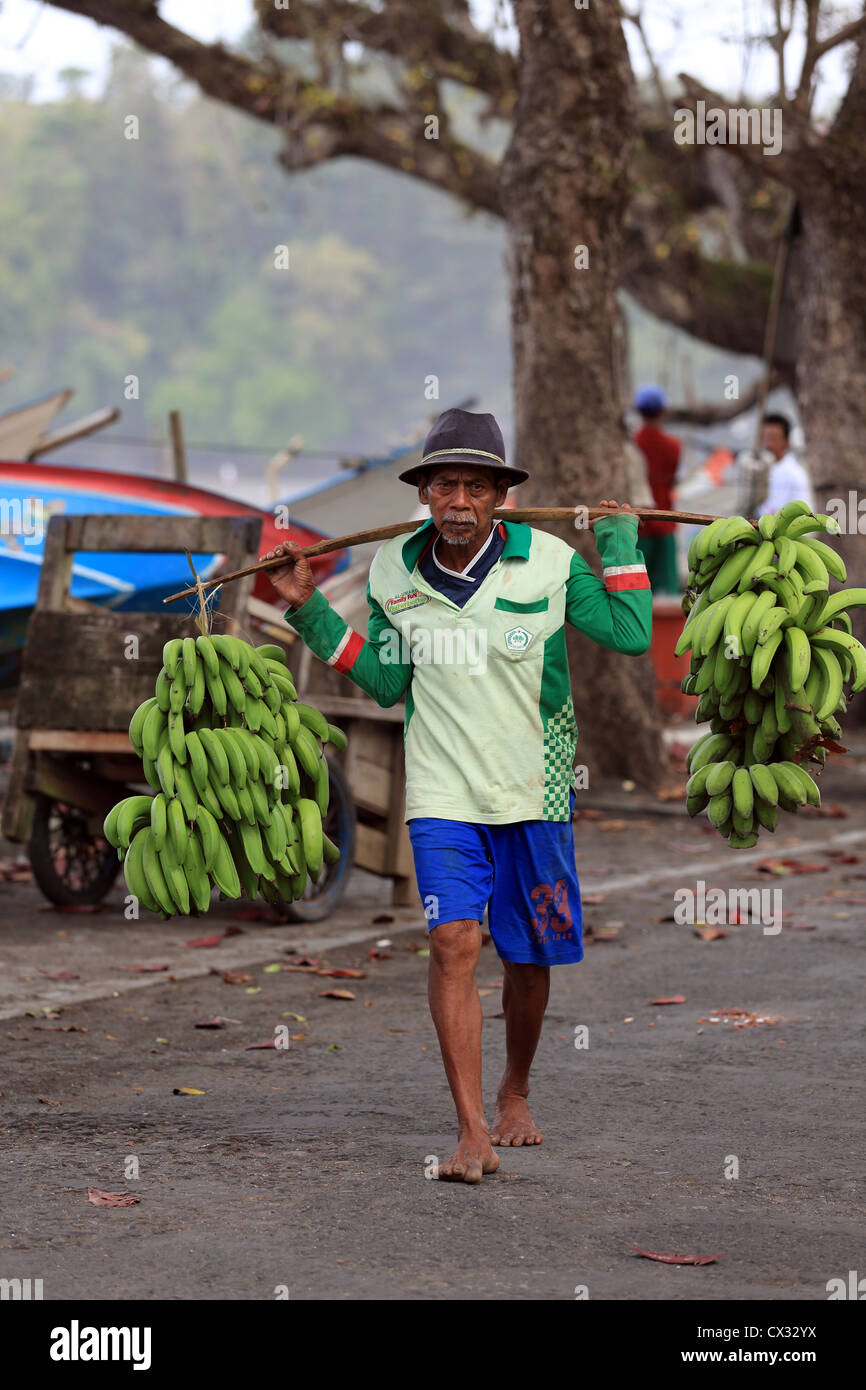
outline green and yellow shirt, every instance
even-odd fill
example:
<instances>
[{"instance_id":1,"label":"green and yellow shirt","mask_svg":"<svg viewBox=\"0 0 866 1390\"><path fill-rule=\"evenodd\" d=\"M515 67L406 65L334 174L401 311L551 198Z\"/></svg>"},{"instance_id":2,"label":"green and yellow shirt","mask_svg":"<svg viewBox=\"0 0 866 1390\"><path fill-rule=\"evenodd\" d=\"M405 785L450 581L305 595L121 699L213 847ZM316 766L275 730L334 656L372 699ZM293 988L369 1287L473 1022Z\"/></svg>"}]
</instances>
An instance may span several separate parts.
<instances>
[{"instance_id":1,"label":"green and yellow shirt","mask_svg":"<svg viewBox=\"0 0 866 1390\"><path fill-rule=\"evenodd\" d=\"M350 628L318 590L298 609L289 608L284 616L314 653L345 675L382 706L391 706L405 695L406 819L427 816L495 825L537 819L568 821L577 736L565 639L566 621L603 647L631 655L643 654L650 644L652 596L642 556L636 547L637 518L621 514L604 519L593 529L604 569L601 580L567 542L524 524L500 521L506 540L499 559L462 608L435 590L418 570L418 560L433 532L432 518L407 538L395 537L380 548L372 561L367 590L369 613L367 638Z\"/></svg>"}]
</instances>

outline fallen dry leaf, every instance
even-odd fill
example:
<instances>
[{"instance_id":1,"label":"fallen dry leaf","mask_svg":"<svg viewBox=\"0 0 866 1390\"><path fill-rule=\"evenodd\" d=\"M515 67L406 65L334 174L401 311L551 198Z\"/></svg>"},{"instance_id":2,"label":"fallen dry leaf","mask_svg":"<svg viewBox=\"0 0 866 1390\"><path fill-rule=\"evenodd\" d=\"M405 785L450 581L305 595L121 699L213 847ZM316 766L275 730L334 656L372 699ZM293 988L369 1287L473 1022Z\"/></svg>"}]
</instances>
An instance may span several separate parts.
<instances>
[{"instance_id":1,"label":"fallen dry leaf","mask_svg":"<svg viewBox=\"0 0 866 1390\"><path fill-rule=\"evenodd\" d=\"M357 997L352 992L344 989L332 989L334 990L323 991L319 992L319 997L330 998L342 1000L353 1000Z\"/></svg>"},{"instance_id":2,"label":"fallen dry leaf","mask_svg":"<svg viewBox=\"0 0 866 1390\"><path fill-rule=\"evenodd\" d=\"M686 1002L686 997L682 995L675 995L668 997L657 998L649 1002L653 1005L674 1005L681 1004Z\"/></svg>"},{"instance_id":3,"label":"fallen dry leaf","mask_svg":"<svg viewBox=\"0 0 866 1390\"><path fill-rule=\"evenodd\" d=\"M252 983L252 976L241 971L232 971L215 967L211 967L209 972L220 976L226 983L231 985Z\"/></svg>"},{"instance_id":4,"label":"fallen dry leaf","mask_svg":"<svg viewBox=\"0 0 866 1390\"><path fill-rule=\"evenodd\" d=\"M209 1093L211 1091L185 1087L173 1088L173 1094L178 1095L201 1095Z\"/></svg>"},{"instance_id":5,"label":"fallen dry leaf","mask_svg":"<svg viewBox=\"0 0 866 1390\"><path fill-rule=\"evenodd\" d=\"M128 1207L139 1203L141 1199L138 1195L133 1193L117 1194L107 1192L93 1187L88 1187L88 1202L101 1207Z\"/></svg>"},{"instance_id":6,"label":"fallen dry leaf","mask_svg":"<svg viewBox=\"0 0 866 1390\"><path fill-rule=\"evenodd\" d=\"M754 870L777 874L807 874L827 872L830 866L826 864L810 863L792 858L768 858L759 861L752 866Z\"/></svg>"},{"instance_id":7,"label":"fallen dry leaf","mask_svg":"<svg viewBox=\"0 0 866 1390\"><path fill-rule=\"evenodd\" d=\"M362 979L366 978L366 974L363 970L351 968L337 968L333 969L321 969L317 971L318 975L340 978Z\"/></svg>"},{"instance_id":8,"label":"fallen dry leaf","mask_svg":"<svg viewBox=\"0 0 866 1390\"><path fill-rule=\"evenodd\" d=\"M276 1049L276 1039L272 1039L269 1041L245 1045L245 1050Z\"/></svg>"},{"instance_id":9,"label":"fallen dry leaf","mask_svg":"<svg viewBox=\"0 0 866 1390\"><path fill-rule=\"evenodd\" d=\"M165 971L169 969L169 964L164 964L146 965L134 964L119 967L124 971L130 973L156 973Z\"/></svg>"},{"instance_id":10,"label":"fallen dry leaf","mask_svg":"<svg viewBox=\"0 0 866 1390\"><path fill-rule=\"evenodd\" d=\"M724 1255L711 1255L707 1256L669 1253L654 1252L641 1249L632 1245L627 1245L629 1249L635 1251L636 1255L651 1260L670 1264L699 1266L711 1264L725 1257Z\"/></svg>"},{"instance_id":11,"label":"fallen dry leaf","mask_svg":"<svg viewBox=\"0 0 866 1390\"><path fill-rule=\"evenodd\" d=\"M727 933L719 928L703 926L694 928L694 935L705 941L712 941L725 938L727 937Z\"/></svg>"},{"instance_id":12,"label":"fallen dry leaf","mask_svg":"<svg viewBox=\"0 0 866 1390\"><path fill-rule=\"evenodd\" d=\"M58 981L70 981L80 979L80 975L75 972L63 970L57 971L48 971L40 970L39 974L45 978Z\"/></svg>"},{"instance_id":13,"label":"fallen dry leaf","mask_svg":"<svg viewBox=\"0 0 866 1390\"><path fill-rule=\"evenodd\" d=\"M368 953L369 960L387 960L392 958L391 953L381 950L375 948L371 948Z\"/></svg>"},{"instance_id":14,"label":"fallen dry leaf","mask_svg":"<svg viewBox=\"0 0 866 1390\"><path fill-rule=\"evenodd\" d=\"M62 1104L58 1101L40 1095L36 1099L42 1103L57 1108Z\"/></svg>"}]
</instances>

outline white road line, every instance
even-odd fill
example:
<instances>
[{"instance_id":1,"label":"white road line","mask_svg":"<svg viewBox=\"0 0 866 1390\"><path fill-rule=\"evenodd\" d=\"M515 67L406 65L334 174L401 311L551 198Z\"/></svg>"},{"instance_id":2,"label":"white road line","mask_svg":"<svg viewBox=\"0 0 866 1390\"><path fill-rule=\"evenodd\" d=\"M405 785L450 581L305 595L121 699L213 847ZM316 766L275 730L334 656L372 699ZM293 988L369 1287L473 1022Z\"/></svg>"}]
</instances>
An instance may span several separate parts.
<instances>
[{"instance_id":1,"label":"white road line","mask_svg":"<svg viewBox=\"0 0 866 1390\"><path fill-rule=\"evenodd\" d=\"M729 851L726 857L708 860L683 856L675 865L654 871L605 878L579 877L581 892L609 892L642 887L673 879L691 878L696 871L703 876L718 873L730 873L740 867L770 857L791 858L844 847L866 841L866 830L841 833L830 838L775 850L767 840L763 848L750 851Z\"/></svg>"},{"instance_id":2,"label":"white road line","mask_svg":"<svg viewBox=\"0 0 866 1390\"><path fill-rule=\"evenodd\" d=\"M280 956L286 943L294 946L299 955L321 954L341 947L375 939L386 928L368 923L363 927L334 934L286 938L251 939L244 943L238 938L229 938L230 946L225 951L219 948L196 952L202 959L169 966L169 971L135 975L123 973L68 990L46 990L34 998L4 1002L0 1009L0 1020L15 1018L35 1009L40 1015L45 1007L65 1010L82 1003L126 994L138 989L169 983L168 976L172 975L179 981L208 976L211 966L232 970L273 961ZM419 906L417 920L396 920L387 926L388 935L395 936L426 926ZM291 956L284 963L291 964Z\"/></svg>"}]
</instances>

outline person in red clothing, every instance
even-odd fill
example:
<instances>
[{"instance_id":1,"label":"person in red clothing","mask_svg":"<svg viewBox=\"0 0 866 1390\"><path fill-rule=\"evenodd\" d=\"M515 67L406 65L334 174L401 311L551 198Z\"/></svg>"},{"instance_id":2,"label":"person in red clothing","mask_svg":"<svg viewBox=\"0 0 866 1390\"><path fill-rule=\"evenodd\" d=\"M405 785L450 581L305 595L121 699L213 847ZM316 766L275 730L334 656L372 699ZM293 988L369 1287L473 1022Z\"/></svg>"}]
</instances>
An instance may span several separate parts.
<instances>
[{"instance_id":1,"label":"person in red clothing","mask_svg":"<svg viewBox=\"0 0 866 1390\"><path fill-rule=\"evenodd\" d=\"M635 398L635 406L644 422L634 437L634 441L644 455L654 509L673 510L673 486L680 458L681 445L677 439L665 433L659 426L666 407L666 396L658 386L646 386L639 389ZM675 523L653 520L642 523L637 546L643 553L652 591L659 593L679 593L681 588L677 575Z\"/></svg>"}]
</instances>

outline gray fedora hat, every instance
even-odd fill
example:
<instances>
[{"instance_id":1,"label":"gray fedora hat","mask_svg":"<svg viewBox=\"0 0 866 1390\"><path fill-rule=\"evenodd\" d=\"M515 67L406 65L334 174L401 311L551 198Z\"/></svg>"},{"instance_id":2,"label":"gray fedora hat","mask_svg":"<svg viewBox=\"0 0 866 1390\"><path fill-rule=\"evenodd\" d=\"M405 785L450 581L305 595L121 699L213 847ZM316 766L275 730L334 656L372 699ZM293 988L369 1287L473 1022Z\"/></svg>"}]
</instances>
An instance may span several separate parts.
<instances>
[{"instance_id":1,"label":"gray fedora hat","mask_svg":"<svg viewBox=\"0 0 866 1390\"><path fill-rule=\"evenodd\" d=\"M417 484L418 474L431 468L449 464L460 464L477 467L488 467L507 477L511 485L521 483L530 476L527 470L506 466L504 439L494 416L488 413L474 413L452 407L437 418L428 433L423 446L421 462L399 475L400 480L413 485Z\"/></svg>"}]
</instances>

